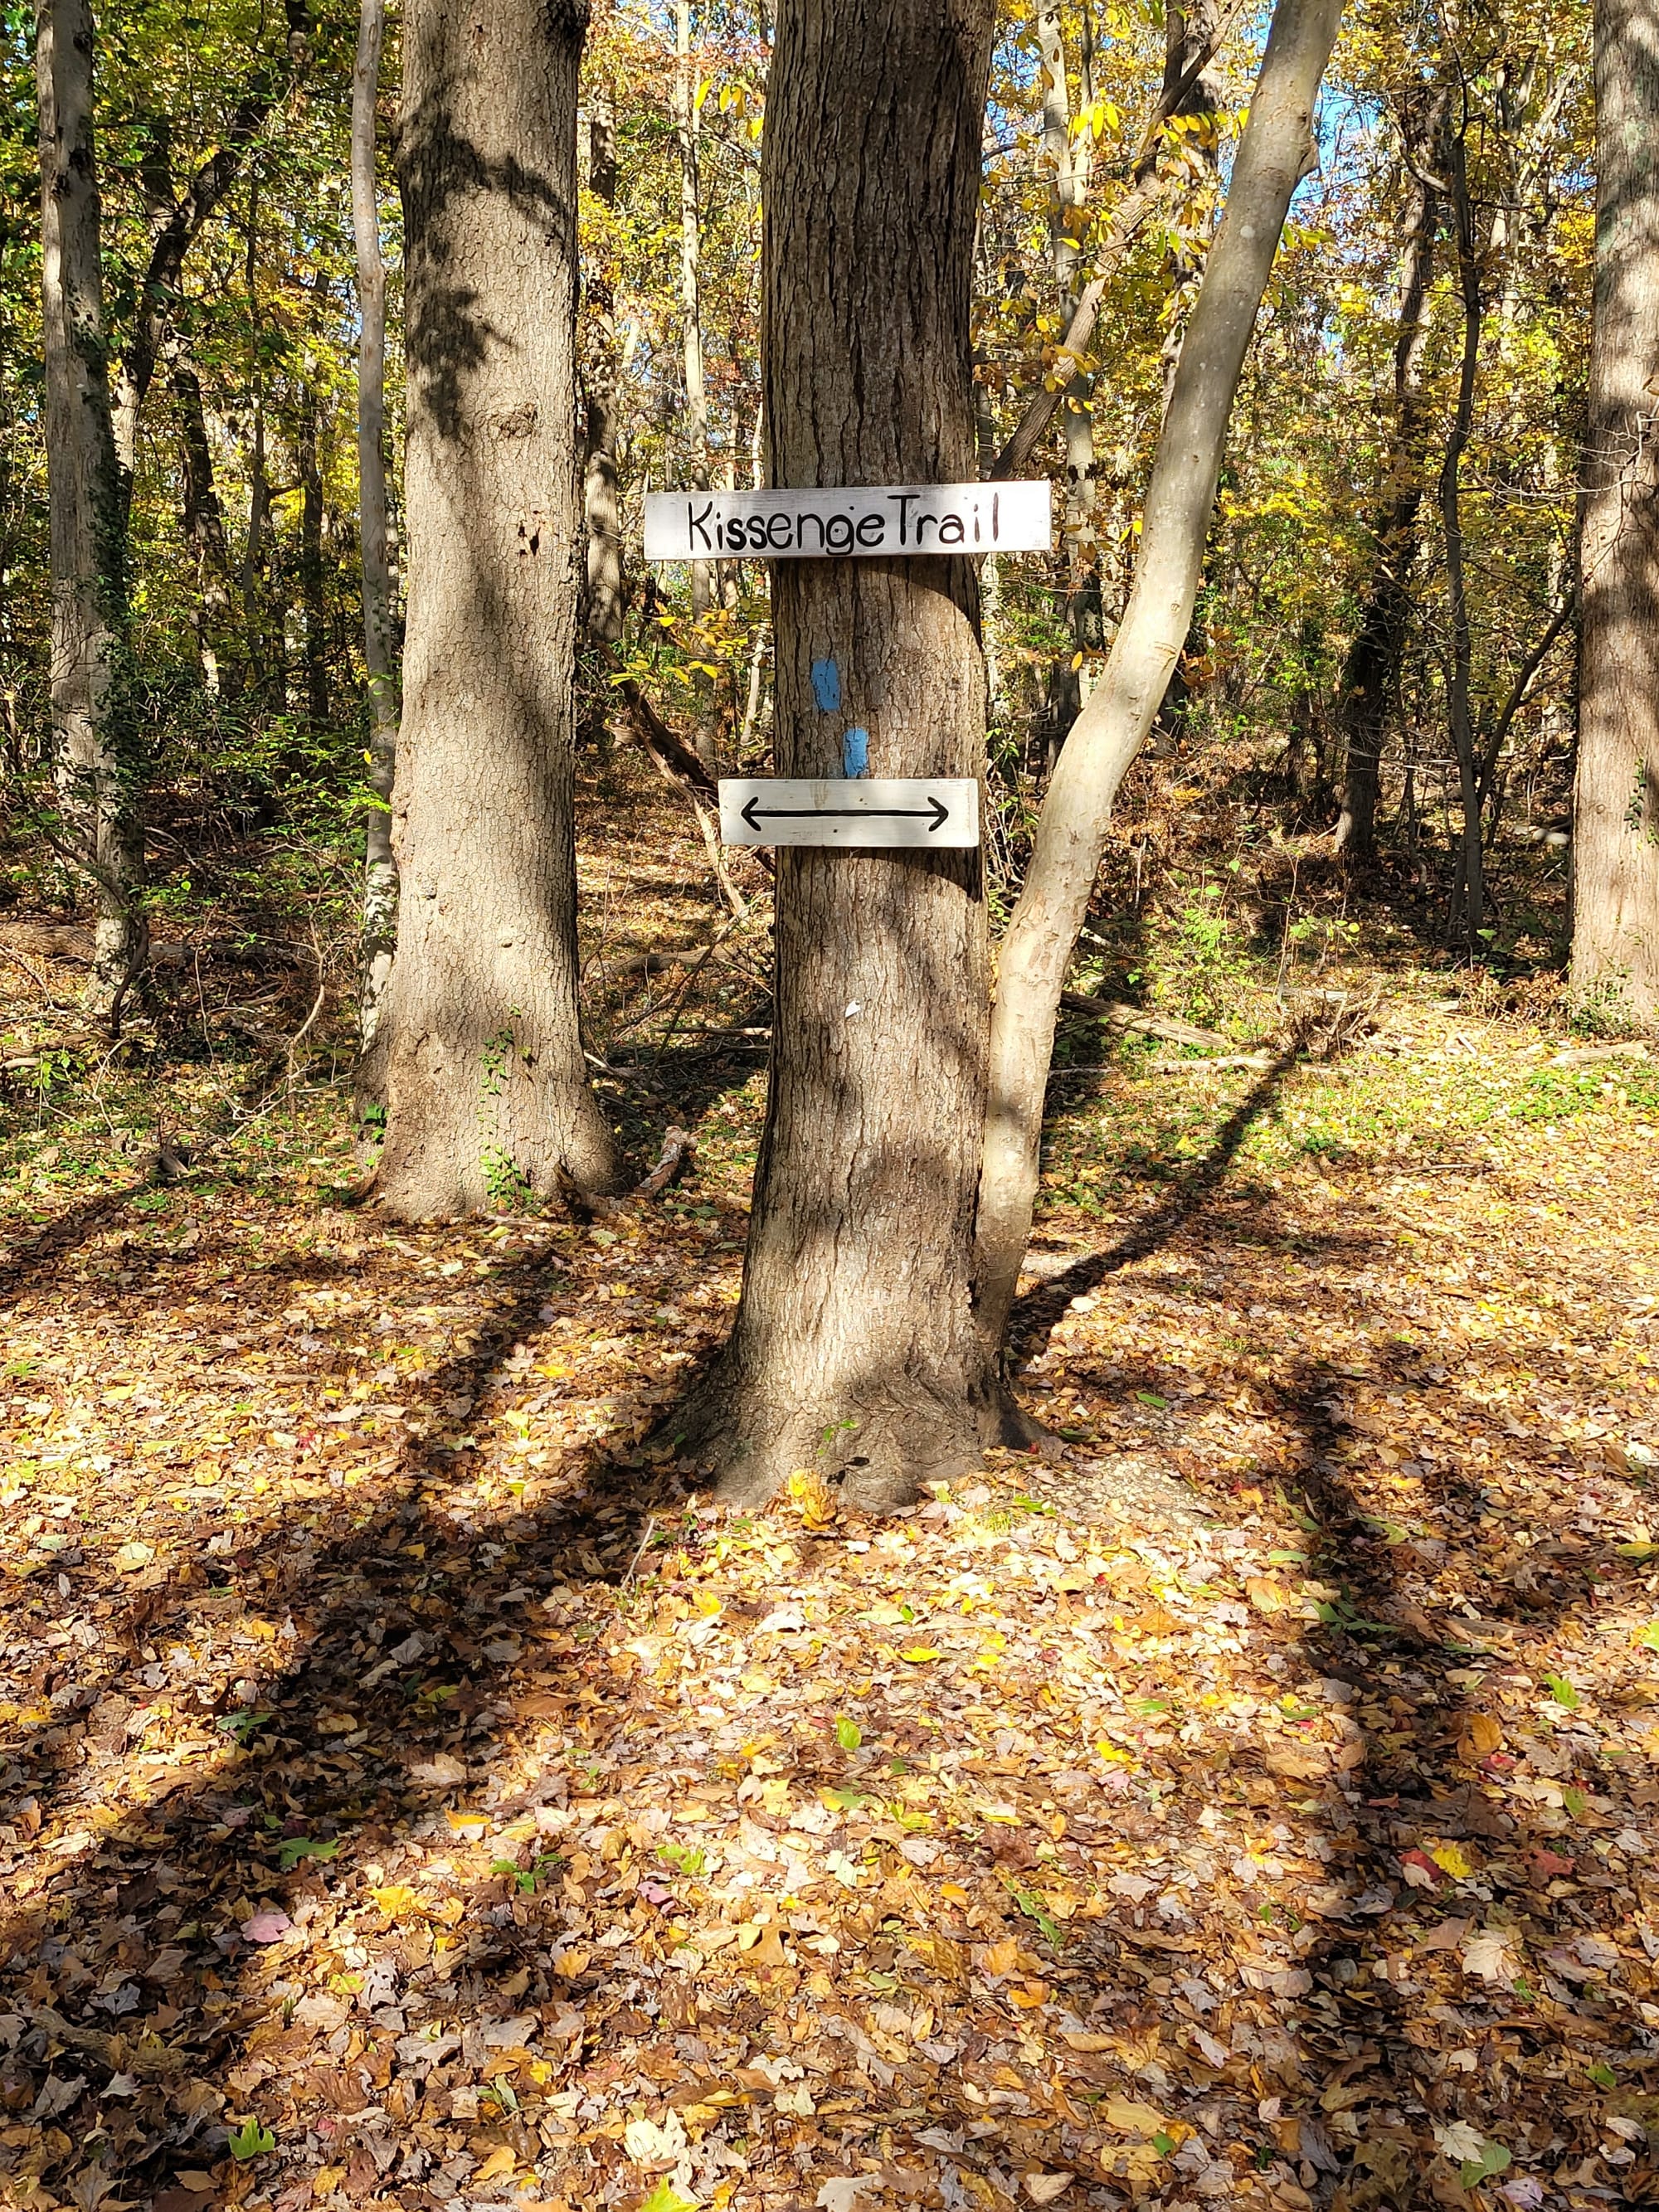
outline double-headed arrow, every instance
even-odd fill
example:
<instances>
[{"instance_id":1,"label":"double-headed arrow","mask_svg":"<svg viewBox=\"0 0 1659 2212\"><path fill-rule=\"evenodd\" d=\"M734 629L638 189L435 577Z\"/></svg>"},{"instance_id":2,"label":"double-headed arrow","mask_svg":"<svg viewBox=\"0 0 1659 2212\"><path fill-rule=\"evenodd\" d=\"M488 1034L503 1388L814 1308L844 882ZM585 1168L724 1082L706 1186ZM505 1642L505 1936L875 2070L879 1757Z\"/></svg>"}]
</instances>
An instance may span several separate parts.
<instances>
[{"instance_id":1,"label":"double-headed arrow","mask_svg":"<svg viewBox=\"0 0 1659 2212\"><path fill-rule=\"evenodd\" d=\"M757 793L741 809L741 817L759 835L763 818L835 818L865 819L879 817L927 819L930 834L936 832L950 819L950 806L932 795L926 808L878 807L844 808L823 807L786 808L762 808Z\"/></svg>"}]
</instances>

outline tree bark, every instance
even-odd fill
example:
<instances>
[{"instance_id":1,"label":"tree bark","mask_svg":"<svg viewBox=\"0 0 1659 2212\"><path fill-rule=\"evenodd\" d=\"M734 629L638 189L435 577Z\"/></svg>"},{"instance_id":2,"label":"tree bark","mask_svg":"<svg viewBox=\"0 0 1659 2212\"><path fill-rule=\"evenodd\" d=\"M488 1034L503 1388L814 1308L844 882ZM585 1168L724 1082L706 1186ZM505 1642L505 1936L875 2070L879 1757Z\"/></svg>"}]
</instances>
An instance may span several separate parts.
<instances>
[{"instance_id":1,"label":"tree bark","mask_svg":"<svg viewBox=\"0 0 1659 2212\"><path fill-rule=\"evenodd\" d=\"M408 604L404 702L392 815L401 884L396 955L382 1009L387 1131L378 1179L389 1211L430 1219L502 1206L523 1194L605 1187L612 1176L612 1139L586 1085L579 1026L573 814L574 649L584 538L575 443L575 90L586 14L580 0L412 0L404 20L404 88L398 154L406 234Z\"/></svg>"},{"instance_id":2,"label":"tree bark","mask_svg":"<svg viewBox=\"0 0 1659 2212\"><path fill-rule=\"evenodd\" d=\"M1659 362L1659 12L1652 0L1597 0L1595 12L1597 185L1595 294L1580 544L1582 627L1579 741L1574 818L1572 988L1582 1001L1607 1001L1642 1020L1659 1012L1659 453L1653 433L1655 362Z\"/></svg>"},{"instance_id":3,"label":"tree bark","mask_svg":"<svg viewBox=\"0 0 1659 2212\"><path fill-rule=\"evenodd\" d=\"M115 445L101 281L100 213L92 118L96 36L88 0L40 0L36 16L42 208L42 289L50 541L52 593L51 679L55 758L69 857L92 879L98 908L86 1003L97 1012L117 1010L145 957L142 757L128 697L125 508Z\"/></svg>"},{"instance_id":4,"label":"tree bark","mask_svg":"<svg viewBox=\"0 0 1659 2212\"><path fill-rule=\"evenodd\" d=\"M1343 798L1334 846L1355 860L1368 860L1374 853L1382 747L1411 618L1410 572L1416 550L1426 428L1424 392L1429 300L1440 216L1440 197L1422 178L1443 159L1447 91L1437 86L1406 118L1407 152L1412 179L1394 362L1392 418L1370 573L1340 680L1340 705L1345 742Z\"/></svg>"},{"instance_id":5,"label":"tree bark","mask_svg":"<svg viewBox=\"0 0 1659 2212\"><path fill-rule=\"evenodd\" d=\"M365 855L359 1034L363 1054L374 1045L395 940L398 879L392 842L391 801L395 770L399 702L386 454L386 270L381 250L377 173L379 82L385 23L385 0L361 0L352 95L350 178L360 324L356 413L363 634L368 712L368 787L372 801L364 810Z\"/></svg>"},{"instance_id":6,"label":"tree bark","mask_svg":"<svg viewBox=\"0 0 1659 2212\"><path fill-rule=\"evenodd\" d=\"M732 1336L710 1376L672 1425L734 1498L760 1499L795 1468L815 1467L866 1505L907 1498L921 1479L962 1471L1001 1432L1002 1402L971 1311L972 1225L983 1119L988 981L986 914L979 855L787 850L777 853L775 1050L741 1301ZM974 467L969 291L993 12L989 0L854 0L832 12L788 0L780 10L767 103L763 360L770 481L785 487L962 480ZM776 772L786 776L838 775L848 725L866 729L872 774L982 775L986 718L973 570L965 560L778 563L774 573ZM839 671L840 710L816 706L811 667L832 659Z\"/></svg>"},{"instance_id":7,"label":"tree bark","mask_svg":"<svg viewBox=\"0 0 1659 2212\"><path fill-rule=\"evenodd\" d=\"M1133 586L1103 675L1060 755L1042 814L1024 888L1000 949L979 1218L981 1324L992 1347L1000 1347L1030 1226L1036 1189L1044 1096L1060 997L1105 844L1112 805L1122 778L1149 732L1188 631L1233 398L1292 193L1315 157L1310 130L1314 103L1340 15L1341 0L1279 0L1218 234L1189 323L1146 496Z\"/></svg>"}]
</instances>

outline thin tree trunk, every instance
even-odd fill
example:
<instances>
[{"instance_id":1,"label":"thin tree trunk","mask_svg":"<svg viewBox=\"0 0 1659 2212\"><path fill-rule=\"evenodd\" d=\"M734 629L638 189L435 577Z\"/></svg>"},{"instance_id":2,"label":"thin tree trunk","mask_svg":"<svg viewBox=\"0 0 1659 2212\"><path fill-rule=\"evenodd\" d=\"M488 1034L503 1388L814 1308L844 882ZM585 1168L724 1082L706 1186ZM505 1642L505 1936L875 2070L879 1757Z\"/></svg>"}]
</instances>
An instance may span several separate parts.
<instances>
[{"instance_id":1,"label":"thin tree trunk","mask_svg":"<svg viewBox=\"0 0 1659 2212\"><path fill-rule=\"evenodd\" d=\"M302 617L307 719L313 730L325 728L328 719L327 619L323 550L324 501L319 452L319 401L314 392L307 398L298 444L301 498L301 539L299 568Z\"/></svg>"},{"instance_id":2,"label":"thin tree trunk","mask_svg":"<svg viewBox=\"0 0 1659 2212\"><path fill-rule=\"evenodd\" d=\"M691 0L677 0L676 108L681 183L681 294L684 372L693 484L699 489L709 489L708 426L704 376L700 289L701 250L697 146L698 114L691 50ZM691 565L691 598L693 616L706 614L713 602L713 563L696 561Z\"/></svg>"},{"instance_id":3,"label":"thin tree trunk","mask_svg":"<svg viewBox=\"0 0 1659 2212\"><path fill-rule=\"evenodd\" d=\"M361 0L352 100L350 174L360 325L356 416L365 668L368 696L369 805L364 811L365 860L362 921L362 973L360 991L360 1043L365 1055L374 1045L396 935L398 872L392 843L390 805L394 777L399 710L386 448L386 271L381 251L377 177L377 110L386 0Z\"/></svg>"},{"instance_id":4,"label":"thin tree trunk","mask_svg":"<svg viewBox=\"0 0 1659 2212\"><path fill-rule=\"evenodd\" d=\"M1408 118L1407 154L1413 177L1395 351L1390 447L1375 530L1372 565L1339 686L1345 743L1344 787L1334 846L1355 860L1368 860L1374 852L1382 742L1411 620L1410 573L1416 550L1427 423L1424 399L1429 298L1440 216L1439 196L1422 179L1422 172L1436 170L1443 158L1447 90L1437 85Z\"/></svg>"},{"instance_id":5,"label":"thin tree trunk","mask_svg":"<svg viewBox=\"0 0 1659 2212\"><path fill-rule=\"evenodd\" d=\"M228 639L232 617L228 550L222 507L218 496L199 378L190 365L181 362L173 369L172 384L179 410L183 488L182 516L185 538L195 560L198 597L192 617L206 690L215 699L238 688L220 650Z\"/></svg>"},{"instance_id":6,"label":"thin tree trunk","mask_svg":"<svg viewBox=\"0 0 1659 2212\"><path fill-rule=\"evenodd\" d=\"M583 538L575 436L575 93L586 10L575 0L410 0L404 21L404 87L398 152L406 232L408 616L393 830L401 883L396 956L381 1006L388 1133L378 1176L386 1206L404 1218L432 1218L501 1207L524 1193L602 1188L612 1175L612 1138L586 1082L578 1012L574 832L574 670Z\"/></svg>"},{"instance_id":7,"label":"thin tree trunk","mask_svg":"<svg viewBox=\"0 0 1659 2212\"><path fill-rule=\"evenodd\" d=\"M1580 549L1582 627L1579 746L1574 798L1572 987L1582 1001L1611 1000L1640 1019L1659 1012L1659 442L1654 438L1652 375L1659 356L1659 14L1652 0L1596 0L1595 13L1597 181L1595 298Z\"/></svg>"},{"instance_id":8,"label":"thin tree trunk","mask_svg":"<svg viewBox=\"0 0 1659 2212\"><path fill-rule=\"evenodd\" d=\"M983 1121L988 978L986 914L979 855L786 850L777 853L775 1053L741 1303L728 1347L672 1429L720 1469L726 1495L759 1498L799 1467L844 1474L848 1493L869 1504L912 1496L920 1480L969 1468L1003 1430L994 1365L978 1340L971 1304L972 1222ZM959 481L974 465L969 294L992 21L991 0L851 0L834 11L784 0L769 80L765 149L764 400L771 482L781 485ZM783 775L839 775L848 725L868 730L870 770L882 775L981 775L984 766L984 694L971 564L962 560L778 563L774 580L777 771ZM811 672L825 659L838 665L840 710L818 710Z\"/></svg>"},{"instance_id":9,"label":"thin tree trunk","mask_svg":"<svg viewBox=\"0 0 1659 2212\"><path fill-rule=\"evenodd\" d=\"M599 276L589 282L588 313L604 324L597 359L587 377L585 512L588 534L586 556L586 625L589 636L604 644L615 644L622 635L625 608L617 449L620 425L618 352L614 323L615 304L607 276ZM614 112L609 94L596 87L588 106L589 187L606 205L614 204L617 185Z\"/></svg>"},{"instance_id":10,"label":"thin tree trunk","mask_svg":"<svg viewBox=\"0 0 1659 2212\"><path fill-rule=\"evenodd\" d=\"M100 215L92 116L96 34L88 0L40 0L36 16L42 209L42 289L52 611L51 684L55 754L69 855L93 882L98 908L87 1004L100 1013L117 1010L144 959L147 935L142 906L144 854L140 744L128 702L125 508L115 446L101 284Z\"/></svg>"},{"instance_id":11,"label":"thin tree trunk","mask_svg":"<svg viewBox=\"0 0 1659 2212\"><path fill-rule=\"evenodd\" d=\"M1480 951L1485 906L1480 769L1471 708L1472 639L1465 569L1461 505L1461 465L1472 429L1482 319L1480 280L1467 169L1466 127L1455 135L1449 148L1450 185L1463 330L1457 397L1439 479L1438 492L1444 540L1452 653L1447 696L1449 732L1458 770L1461 825L1455 895L1467 948L1472 957Z\"/></svg>"},{"instance_id":12,"label":"thin tree trunk","mask_svg":"<svg viewBox=\"0 0 1659 2212\"><path fill-rule=\"evenodd\" d=\"M990 1089L979 1214L981 1323L991 1347L1001 1346L1035 1206L1046 1083L1060 997L1106 842L1112 805L1123 776L1148 735L1188 632L1201 568L1231 406L1292 193L1316 156L1310 130L1315 100L1340 15L1341 0L1279 0L1231 179L1224 215L1188 326L1147 493L1133 591L1102 679L1071 732L1046 799L1024 888L1001 947L990 1051Z\"/></svg>"}]
</instances>

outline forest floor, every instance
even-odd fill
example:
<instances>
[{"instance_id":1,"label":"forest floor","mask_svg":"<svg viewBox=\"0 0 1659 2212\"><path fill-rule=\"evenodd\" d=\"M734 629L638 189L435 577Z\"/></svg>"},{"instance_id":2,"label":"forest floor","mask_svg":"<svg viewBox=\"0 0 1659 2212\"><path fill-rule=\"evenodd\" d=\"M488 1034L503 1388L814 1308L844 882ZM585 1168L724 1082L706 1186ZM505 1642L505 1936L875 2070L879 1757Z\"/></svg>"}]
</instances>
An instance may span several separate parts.
<instances>
[{"instance_id":1,"label":"forest floor","mask_svg":"<svg viewBox=\"0 0 1659 2212\"><path fill-rule=\"evenodd\" d=\"M646 1440L730 1318L760 1106L762 921L731 931L678 1007L672 970L647 1021L628 954L715 939L700 845L643 790L629 836L584 854L603 1085L642 1164L675 1121L696 1139L678 1184L596 1224L529 1218L410 1231L337 1202L352 1162L344 1093L315 1076L247 1097L225 1052L128 1071L73 1057L72 970L25 953L0 1007L12 1069L1 1183L0 2203L188 2212L219 2206L811 2207L1584 2205L1659 2202L1659 1086L1640 1054L1530 1024L1468 982L1395 953L1297 976L1304 1006L1366 1010L1334 1058L1282 1043L1229 1067L1074 1024L1062 1049L1040 1230L1019 1316L1023 1388L1064 1443L1053 1460L988 1455L983 1477L874 1523L815 1493L736 1518L712 1508ZM684 1050L627 1056L673 1018ZM1269 959L1239 1024L1285 979Z\"/></svg>"}]
</instances>

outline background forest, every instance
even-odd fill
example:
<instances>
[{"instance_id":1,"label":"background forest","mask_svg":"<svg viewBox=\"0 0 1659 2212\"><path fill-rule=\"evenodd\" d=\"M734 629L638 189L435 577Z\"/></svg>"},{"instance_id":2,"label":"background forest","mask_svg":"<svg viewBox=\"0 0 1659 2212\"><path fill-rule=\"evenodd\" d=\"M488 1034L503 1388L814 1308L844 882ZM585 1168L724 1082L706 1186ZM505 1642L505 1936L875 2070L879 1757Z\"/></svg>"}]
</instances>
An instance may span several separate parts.
<instances>
[{"instance_id":1,"label":"background forest","mask_svg":"<svg viewBox=\"0 0 1659 2212\"><path fill-rule=\"evenodd\" d=\"M1387 861L1391 898L1424 943L1471 949L1503 972L1542 970L1560 959L1574 726L1571 574L1588 344L1593 184L1588 16L1380 9L1349 13L1322 104L1319 170L1298 195L1239 398L1197 614L1153 750L1198 787L1174 806L1123 812L1116 865L1155 894L1194 806L1225 808L1240 851L1318 837ZM330 883L342 921L362 800L365 719L356 498L356 289L349 195L351 25L320 19L291 40L267 9L141 8L100 17L100 126L112 348L132 462L131 599L158 932L239 878ZM975 267L976 384L988 468L1036 389L1073 373L1040 458L1063 491L1064 547L985 579L1002 878L1014 877L1048 767L1105 654L1127 590L1139 501L1263 33L1249 13L1060 10L1006 19L997 52ZM582 358L591 429L613 467L621 578L595 600L585 675L592 761L621 724L620 672L724 772L764 763L769 717L765 575L755 563L726 563L714 593L638 561L642 495L652 486L759 480L758 254L767 24L727 9L692 19L599 8L587 41L581 123ZM33 104L27 21L14 10L6 86L0 599L11 897L27 910L72 904L76 888L32 830L48 769L46 542ZM1479 763L1483 832L1504 888L1470 929L1456 884L1459 746ZM387 445L397 517L398 207L386 149L397 118L392 67L381 96L380 227L392 282ZM1070 307L1100 263L1107 280L1088 351L1061 357ZM1456 480L1462 607L1449 584L1444 503ZM1161 130L1152 103L1195 61L1202 65ZM1127 243L1121 210L1151 165ZM1459 389L1472 316L1473 389Z\"/></svg>"}]
</instances>

